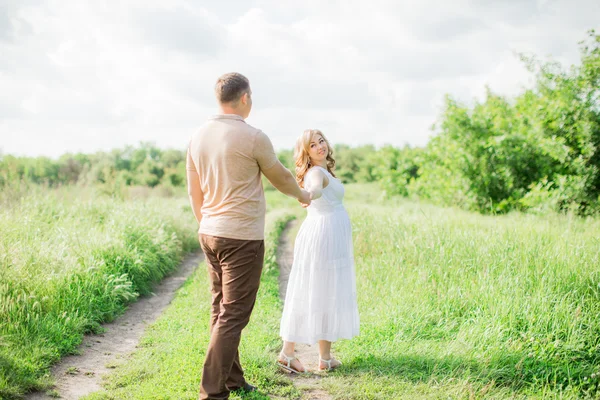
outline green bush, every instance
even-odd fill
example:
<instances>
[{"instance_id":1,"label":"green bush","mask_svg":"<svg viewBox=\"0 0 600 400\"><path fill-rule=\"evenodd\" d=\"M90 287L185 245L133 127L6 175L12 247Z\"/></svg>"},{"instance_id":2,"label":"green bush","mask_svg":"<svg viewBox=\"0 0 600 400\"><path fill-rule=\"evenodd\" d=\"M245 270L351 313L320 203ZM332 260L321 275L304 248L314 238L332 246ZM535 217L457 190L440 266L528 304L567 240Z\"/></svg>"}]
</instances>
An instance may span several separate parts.
<instances>
[{"instance_id":1,"label":"green bush","mask_svg":"<svg viewBox=\"0 0 600 400\"><path fill-rule=\"evenodd\" d=\"M587 41L581 45L581 65L565 70L556 63L539 61L534 58L522 57L537 79L535 88L527 90L512 100L488 91L486 99L470 108L448 96L438 123L438 135L431 140L415 162L416 156L397 152L387 157L388 173L381 174L383 186L398 194L414 195L444 204L455 204L482 212L503 213L512 210L539 210L573 211L584 215L597 213L600 207L600 82L600 36L591 31ZM397 167L413 162L418 168L412 182L410 178L405 185L405 167Z\"/></svg>"}]
</instances>

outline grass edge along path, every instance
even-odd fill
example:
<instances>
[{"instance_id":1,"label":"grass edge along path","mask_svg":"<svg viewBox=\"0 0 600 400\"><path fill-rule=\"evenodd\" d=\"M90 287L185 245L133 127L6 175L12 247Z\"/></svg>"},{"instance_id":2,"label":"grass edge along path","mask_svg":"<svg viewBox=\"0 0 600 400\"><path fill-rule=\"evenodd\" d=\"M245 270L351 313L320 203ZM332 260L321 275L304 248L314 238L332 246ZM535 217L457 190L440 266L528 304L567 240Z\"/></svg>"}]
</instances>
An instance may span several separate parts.
<instances>
[{"instance_id":1,"label":"grass edge along path","mask_svg":"<svg viewBox=\"0 0 600 400\"><path fill-rule=\"evenodd\" d=\"M151 199L135 202L102 197L85 200L85 193L58 190L49 192L31 194L0 209L0 399L15 399L32 390L45 390L51 387L50 367L64 355L76 352L85 333L101 331L101 323L112 321L139 295L150 293L154 284L175 269L185 254L198 247L185 203L177 199Z\"/></svg>"},{"instance_id":2,"label":"grass edge along path","mask_svg":"<svg viewBox=\"0 0 600 400\"><path fill-rule=\"evenodd\" d=\"M162 316L148 328L140 343L138 350L120 364L114 366L115 371L105 378L105 390L88 395L85 400L132 399L197 399L202 366L209 336L210 291L206 268L201 266L177 293L176 297ZM293 384L280 373L274 362L280 343L278 332L281 308L278 284L279 270L276 263L276 252L280 236L285 227L295 216L284 210L267 213L265 262L256 304L249 325L243 330L240 354L246 378L249 382L259 387L259 393L245 394L243 399L270 399L269 395L279 398L299 398L300 394ZM239 395L232 393L230 399L240 399Z\"/></svg>"}]
</instances>

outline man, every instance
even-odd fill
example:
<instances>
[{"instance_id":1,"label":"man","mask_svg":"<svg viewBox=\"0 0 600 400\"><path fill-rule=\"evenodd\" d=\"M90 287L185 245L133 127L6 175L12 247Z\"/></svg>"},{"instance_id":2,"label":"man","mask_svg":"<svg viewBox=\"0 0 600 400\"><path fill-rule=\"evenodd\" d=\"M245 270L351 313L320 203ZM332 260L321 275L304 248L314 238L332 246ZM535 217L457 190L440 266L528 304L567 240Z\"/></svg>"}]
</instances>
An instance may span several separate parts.
<instances>
[{"instance_id":1,"label":"man","mask_svg":"<svg viewBox=\"0 0 600 400\"><path fill-rule=\"evenodd\" d=\"M199 239L206 258L212 291L211 335L204 365L200 390L200 399L227 399L231 390L253 391L257 389L245 381L239 359L238 348L242 330L248 323L258 290L264 257L264 224L266 205L261 178L261 171L281 193L294 197L304 204L310 204L309 194L298 186L294 177L278 160L270 140L264 133L244 122L252 108L252 94L248 79L239 73L228 73L219 78L215 86L215 92L221 113L209 119L192 137L189 145L187 159L187 174L188 190L193 212L200 226Z\"/></svg>"}]
</instances>

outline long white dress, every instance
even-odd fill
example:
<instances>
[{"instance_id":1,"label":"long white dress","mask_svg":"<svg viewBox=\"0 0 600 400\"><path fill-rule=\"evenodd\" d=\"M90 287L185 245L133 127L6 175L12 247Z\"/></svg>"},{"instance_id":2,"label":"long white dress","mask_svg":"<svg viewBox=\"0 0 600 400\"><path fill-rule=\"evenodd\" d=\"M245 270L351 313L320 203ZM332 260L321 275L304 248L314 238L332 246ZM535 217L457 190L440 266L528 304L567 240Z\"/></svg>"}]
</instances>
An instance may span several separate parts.
<instances>
[{"instance_id":1,"label":"long white dress","mask_svg":"<svg viewBox=\"0 0 600 400\"><path fill-rule=\"evenodd\" d=\"M280 329L280 335L284 341L309 344L313 344L320 340L335 341L339 339L349 339L359 334L359 317L356 296L356 287L351 226L349 217L343 205L344 187L340 180L332 176L326 169L319 167L312 167L305 176L305 187L309 181L318 177L315 168L320 168L327 176L329 180L328 186L322 190L322 196L311 203L307 210L307 216L302 224L295 241L294 256L287 289Z\"/></svg>"}]
</instances>

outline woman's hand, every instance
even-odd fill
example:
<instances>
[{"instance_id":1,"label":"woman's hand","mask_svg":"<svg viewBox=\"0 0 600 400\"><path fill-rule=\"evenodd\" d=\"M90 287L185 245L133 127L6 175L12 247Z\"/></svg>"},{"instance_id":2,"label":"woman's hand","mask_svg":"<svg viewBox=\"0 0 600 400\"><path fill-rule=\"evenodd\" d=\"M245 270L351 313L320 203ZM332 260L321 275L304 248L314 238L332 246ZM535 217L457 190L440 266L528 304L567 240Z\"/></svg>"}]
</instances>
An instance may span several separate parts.
<instances>
[{"instance_id":1,"label":"woman's hand","mask_svg":"<svg viewBox=\"0 0 600 400\"><path fill-rule=\"evenodd\" d=\"M298 200L304 208L308 207L310 205L312 198L312 197L311 193L303 189L301 191L301 197L298 198Z\"/></svg>"}]
</instances>

